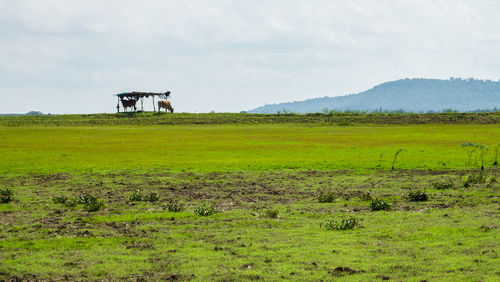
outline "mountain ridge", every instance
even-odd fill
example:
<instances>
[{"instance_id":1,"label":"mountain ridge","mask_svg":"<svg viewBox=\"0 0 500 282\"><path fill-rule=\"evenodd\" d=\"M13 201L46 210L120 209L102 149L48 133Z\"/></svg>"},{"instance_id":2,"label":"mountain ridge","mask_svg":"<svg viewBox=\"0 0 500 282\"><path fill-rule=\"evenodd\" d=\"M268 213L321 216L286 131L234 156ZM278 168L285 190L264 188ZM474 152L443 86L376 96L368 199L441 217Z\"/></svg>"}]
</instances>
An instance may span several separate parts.
<instances>
[{"instance_id":1,"label":"mountain ridge","mask_svg":"<svg viewBox=\"0 0 500 282\"><path fill-rule=\"evenodd\" d=\"M333 111L357 110L373 112L378 111L392 111L421 112L451 110L462 111L472 111L480 109L492 109L500 107L500 81L453 78L447 80L419 78L406 78L382 83L359 93L333 97L320 97L306 100L273 104L267 104L249 111L249 113L272 113L283 112L306 113Z\"/></svg>"}]
</instances>

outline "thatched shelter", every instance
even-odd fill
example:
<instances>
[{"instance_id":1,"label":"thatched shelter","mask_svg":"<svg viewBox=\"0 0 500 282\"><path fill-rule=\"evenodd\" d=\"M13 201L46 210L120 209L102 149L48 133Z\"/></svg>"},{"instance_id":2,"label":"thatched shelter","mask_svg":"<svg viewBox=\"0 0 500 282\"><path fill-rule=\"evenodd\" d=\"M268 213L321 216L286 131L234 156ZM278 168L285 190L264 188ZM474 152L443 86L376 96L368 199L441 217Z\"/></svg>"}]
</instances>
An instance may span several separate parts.
<instances>
[{"instance_id":1,"label":"thatched shelter","mask_svg":"<svg viewBox=\"0 0 500 282\"><path fill-rule=\"evenodd\" d=\"M118 102L116 108L117 108L117 112L120 112L120 103L121 101L123 106L123 101L134 101L136 102L140 100L141 102L141 111L143 111L144 102L144 98L147 98L152 97L153 108L156 112L155 97L158 97L158 99L166 99L171 96L170 95L171 91L168 91L164 93L144 92L129 92L116 94L114 95L118 97Z\"/></svg>"}]
</instances>

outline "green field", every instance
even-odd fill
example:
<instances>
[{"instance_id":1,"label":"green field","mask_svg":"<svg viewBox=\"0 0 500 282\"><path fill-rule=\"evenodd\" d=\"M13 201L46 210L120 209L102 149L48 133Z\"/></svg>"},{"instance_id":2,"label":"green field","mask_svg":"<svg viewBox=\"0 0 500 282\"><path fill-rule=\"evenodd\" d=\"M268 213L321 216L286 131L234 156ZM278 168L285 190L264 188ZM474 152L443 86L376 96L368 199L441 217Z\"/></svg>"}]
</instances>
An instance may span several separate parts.
<instances>
[{"instance_id":1,"label":"green field","mask_svg":"<svg viewBox=\"0 0 500 282\"><path fill-rule=\"evenodd\" d=\"M350 115L252 115L242 114L106 115L0 118L0 189L13 191L12 201L0 204L0 279L107 280L324 280L341 279L358 281L377 280L467 280L496 281L500 279L499 238L500 213L499 190L500 171L494 163L500 138L498 114L370 115L354 113ZM480 174L480 155L478 150L469 158L463 144L467 142L489 146L484 156L485 172ZM351 230L328 230L328 220L337 222L354 217L359 223ZM371 211L370 204L376 197L390 203L390 210ZM89 211L83 195L95 196L103 205L96 211ZM214 207L217 212L208 216L201 216L192 211L201 206ZM422 202L409 201L408 193L425 192L429 200ZM318 195L331 195L331 202L319 202ZM180 212L172 211L174 202L184 206ZM467 179L478 178L478 183L464 184ZM399 149L395 169L391 170L395 154ZM153 193L159 200L143 200Z\"/></svg>"},{"instance_id":2,"label":"green field","mask_svg":"<svg viewBox=\"0 0 500 282\"><path fill-rule=\"evenodd\" d=\"M360 124L430 124L500 124L500 112L468 113L439 113L423 114L401 113L389 113L385 114L352 112L342 112L325 114L321 113L299 114L288 113L284 114L208 113L193 114L191 113L161 114L148 112L140 113L98 114L70 115L32 116L0 116L0 126L74 126L133 125L143 126L148 125L165 125L222 124L247 124L292 123L310 124L314 125L323 124L329 125L334 124L344 126Z\"/></svg>"},{"instance_id":3,"label":"green field","mask_svg":"<svg viewBox=\"0 0 500 282\"><path fill-rule=\"evenodd\" d=\"M466 153L460 145L467 142L486 144L492 146L499 142L500 130L499 125L437 125L433 124L404 126L317 126L298 124L267 124L263 125L200 125L128 127L119 126L85 127L0 127L0 173L13 173L106 172L118 170L124 170L144 173L167 170L172 171L203 171L278 170L282 169L353 170L361 171L391 168L393 156L399 148L403 149L398 158L397 164L398 168L439 169L463 169L467 159ZM492 150L486 157L491 162L494 154Z\"/></svg>"}]
</instances>

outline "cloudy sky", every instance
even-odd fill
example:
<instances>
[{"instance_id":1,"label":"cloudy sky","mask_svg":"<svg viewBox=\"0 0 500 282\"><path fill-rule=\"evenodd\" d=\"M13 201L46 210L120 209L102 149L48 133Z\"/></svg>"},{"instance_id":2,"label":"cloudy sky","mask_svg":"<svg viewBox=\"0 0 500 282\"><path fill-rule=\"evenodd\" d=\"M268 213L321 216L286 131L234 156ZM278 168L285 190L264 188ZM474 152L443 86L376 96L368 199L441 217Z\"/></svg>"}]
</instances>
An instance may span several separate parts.
<instances>
[{"instance_id":1,"label":"cloudy sky","mask_svg":"<svg viewBox=\"0 0 500 282\"><path fill-rule=\"evenodd\" d=\"M354 0L344 1L324 0L137 0L0 0L0 113L23 113L33 110L55 113L79 113L114 112L116 104L114 93L133 91L172 91L172 102L178 112L237 112L254 108L263 104L299 100L324 96L337 96L362 91L382 82L403 78L423 77L430 78L469 77L500 80L500 1L488 0L400 0L396 1ZM146 109L153 108L149 102Z\"/></svg>"}]
</instances>

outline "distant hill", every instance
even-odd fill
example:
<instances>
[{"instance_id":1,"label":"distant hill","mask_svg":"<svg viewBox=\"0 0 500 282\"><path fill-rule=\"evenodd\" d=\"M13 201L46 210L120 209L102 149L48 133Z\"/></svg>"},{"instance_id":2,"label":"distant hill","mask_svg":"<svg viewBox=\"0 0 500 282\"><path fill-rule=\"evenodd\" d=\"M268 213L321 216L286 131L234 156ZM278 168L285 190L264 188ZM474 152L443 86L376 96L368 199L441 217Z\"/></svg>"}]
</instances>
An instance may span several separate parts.
<instances>
[{"instance_id":1,"label":"distant hill","mask_svg":"<svg viewBox=\"0 0 500 282\"><path fill-rule=\"evenodd\" d=\"M273 113L282 112L305 113L322 112L335 110L339 111L356 110L375 112L376 111L395 111L402 110L406 112L427 112L432 111L436 112L454 110L462 112L486 109L492 110L500 107L500 81L450 78L450 80L420 79L405 79L383 83L363 92L345 96L316 98L302 101L274 104L268 104L249 111L249 113Z\"/></svg>"}]
</instances>

